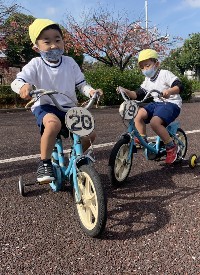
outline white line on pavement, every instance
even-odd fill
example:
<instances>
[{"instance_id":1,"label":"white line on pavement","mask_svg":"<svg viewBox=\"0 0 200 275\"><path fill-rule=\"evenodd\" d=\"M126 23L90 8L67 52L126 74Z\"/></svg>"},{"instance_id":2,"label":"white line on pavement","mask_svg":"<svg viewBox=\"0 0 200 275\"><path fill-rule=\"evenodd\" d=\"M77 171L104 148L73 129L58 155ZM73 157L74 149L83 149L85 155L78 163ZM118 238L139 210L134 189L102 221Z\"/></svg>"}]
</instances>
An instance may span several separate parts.
<instances>
[{"instance_id":1,"label":"white line on pavement","mask_svg":"<svg viewBox=\"0 0 200 275\"><path fill-rule=\"evenodd\" d=\"M38 158L40 157L40 154L36 154L34 155L24 156L12 158L0 160L0 164L13 162L26 160ZM93 148L99 148L112 146L116 143L115 142L111 142L109 143L100 144L96 145L93 145ZM186 131L186 134L189 134L200 133L200 130L194 130L190 131ZM66 153L70 152L70 150L64 150L64 153ZM152 139L155 137L151 137L148 139Z\"/></svg>"}]
</instances>

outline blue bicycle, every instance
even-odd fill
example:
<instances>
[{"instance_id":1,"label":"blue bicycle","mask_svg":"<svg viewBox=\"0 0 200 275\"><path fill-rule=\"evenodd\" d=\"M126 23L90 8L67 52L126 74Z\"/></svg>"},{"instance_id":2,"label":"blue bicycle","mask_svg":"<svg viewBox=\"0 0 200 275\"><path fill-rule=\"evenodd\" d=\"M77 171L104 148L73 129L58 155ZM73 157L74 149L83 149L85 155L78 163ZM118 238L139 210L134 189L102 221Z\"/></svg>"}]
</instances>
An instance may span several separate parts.
<instances>
[{"instance_id":1,"label":"blue bicycle","mask_svg":"<svg viewBox=\"0 0 200 275\"><path fill-rule=\"evenodd\" d=\"M124 122L129 121L126 125L127 131L121 135L120 139L116 143L113 148L110 155L109 162L109 177L112 184L117 187L122 185L125 181L129 175L132 166L133 158L133 154L137 152L135 141L135 137L138 139L144 150L144 153L147 160L155 160L159 161L166 157L166 149L163 142L158 135L152 142L146 142L139 133L136 127L134 122L134 118L137 114L138 110L140 104L144 102L151 97L151 94L156 92L161 99L163 95L158 91L153 90L147 93L145 97L142 101L131 100L123 91L123 89L118 89L122 96L125 101L120 105L119 112ZM181 129L178 121L174 121L166 127L170 135L178 146L178 150L176 162L180 162L185 157L187 150L187 137L184 131Z\"/></svg>"},{"instance_id":2,"label":"blue bicycle","mask_svg":"<svg viewBox=\"0 0 200 275\"><path fill-rule=\"evenodd\" d=\"M69 134L63 128L57 137L55 147L52 153L52 162L54 169L56 179L50 183L50 186L53 191L57 192L61 190L65 181L68 180L73 188L73 194L75 202L77 215L81 226L84 232L91 237L98 237L103 231L106 225L107 215L107 202L100 178L93 164L94 160L91 155L91 151L84 155L81 142L81 137L88 136L94 129L94 119L91 113L86 109L90 108L99 97L98 89L85 108L81 107L75 107L68 109L62 108L53 95L59 93L55 91L35 90L30 93L33 98L31 101L35 102L40 96L48 95L54 103L56 107L65 112L66 112L65 123L70 133L70 137L72 141L71 149L69 154L69 158L66 162L62 142L62 138ZM21 195L25 196L25 186L33 184L24 184L21 176L20 178L18 187Z\"/></svg>"}]
</instances>

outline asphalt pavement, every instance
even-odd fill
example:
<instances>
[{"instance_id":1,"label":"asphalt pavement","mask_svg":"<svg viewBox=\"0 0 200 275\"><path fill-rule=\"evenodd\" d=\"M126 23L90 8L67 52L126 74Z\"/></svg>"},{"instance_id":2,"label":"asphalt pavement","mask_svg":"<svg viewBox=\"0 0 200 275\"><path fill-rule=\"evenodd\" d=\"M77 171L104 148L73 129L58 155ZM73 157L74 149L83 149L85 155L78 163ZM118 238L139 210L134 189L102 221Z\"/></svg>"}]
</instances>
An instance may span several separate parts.
<instances>
[{"instance_id":1,"label":"asphalt pavement","mask_svg":"<svg viewBox=\"0 0 200 275\"><path fill-rule=\"evenodd\" d=\"M5 111L0 113L0 136L1 140L0 179L0 275L93 275L108 275L112 274L121 275L153 275L157 274L162 275L200 275L200 169L198 165L193 169L189 168L188 161L189 156L194 153L200 156L200 124L199 120L200 102L193 103L184 103L179 119L181 127L187 133L188 143L188 151L185 159L181 164L167 165L163 162L147 161L141 149L134 157L130 175L125 185L117 189L110 184L108 176L108 160L113 144L126 129L118 113L118 108L93 109L96 125L97 137L94 150L96 161L95 166L99 174L107 195L108 203L108 218L105 231L99 239L90 238L83 233L76 218L74 202L71 193L67 190L55 193L47 186L32 185L26 188L26 197L20 196L17 186L19 175L27 183L34 183L39 157L39 142L40 136L33 115L28 111ZM148 132L149 136L154 135L149 128ZM66 150L70 145L66 141Z\"/></svg>"}]
</instances>

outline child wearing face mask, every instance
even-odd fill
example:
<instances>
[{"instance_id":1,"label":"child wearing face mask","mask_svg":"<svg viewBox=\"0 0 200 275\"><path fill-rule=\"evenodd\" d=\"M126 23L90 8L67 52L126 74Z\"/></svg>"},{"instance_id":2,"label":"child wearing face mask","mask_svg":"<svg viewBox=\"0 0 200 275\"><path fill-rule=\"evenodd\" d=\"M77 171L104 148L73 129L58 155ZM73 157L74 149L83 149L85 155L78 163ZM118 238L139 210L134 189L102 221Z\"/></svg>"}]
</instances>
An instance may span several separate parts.
<instances>
[{"instance_id":1,"label":"child wearing face mask","mask_svg":"<svg viewBox=\"0 0 200 275\"><path fill-rule=\"evenodd\" d=\"M23 67L22 71L18 73L16 79L10 84L13 91L19 94L21 98L28 100L31 98L29 94L32 89L33 84L37 89L54 90L61 92L54 95L59 104L63 107L74 107L77 103L77 98L75 90L77 89L82 93L89 97L93 95L95 91L91 86L86 83L84 76L79 67L73 58L63 55L64 47L63 34L58 24L48 19L36 19L29 27L29 33L30 39L33 44L33 50L39 53L40 57L33 58L30 62ZM37 124L40 128L41 138L40 144L41 158L37 172L37 181L41 183L48 183L55 179L53 169L51 162L51 156L57 136L63 126L66 131L65 120L65 112L58 110L50 98L46 95L37 100L34 104L31 109L37 120ZM81 140L84 152L90 145L90 141L94 141L96 135L94 130L89 137L83 137Z\"/></svg>"},{"instance_id":2,"label":"child wearing face mask","mask_svg":"<svg viewBox=\"0 0 200 275\"><path fill-rule=\"evenodd\" d=\"M146 124L150 123L150 125L154 132L161 138L165 145L167 154L165 162L169 164L173 163L177 158L178 146L174 142L165 127L176 119L180 113L181 108L182 104L182 100L180 94L184 90L181 81L171 72L167 70L160 69L159 66L158 55L156 51L152 49L145 49L140 52L138 59L138 64L141 70L145 77L145 81L141 84L140 88L135 91L131 91L127 89L121 87L128 96L132 99L142 100L147 92L154 90L162 92L163 101L159 98L157 93L152 93L153 98L153 102L149 103L145 106L140 108L136 117L135 118L135 123L136 127L141 135L146 139ZM136 143L140 143L139 142L136 138Z\"/></svg>"}]
</instances>

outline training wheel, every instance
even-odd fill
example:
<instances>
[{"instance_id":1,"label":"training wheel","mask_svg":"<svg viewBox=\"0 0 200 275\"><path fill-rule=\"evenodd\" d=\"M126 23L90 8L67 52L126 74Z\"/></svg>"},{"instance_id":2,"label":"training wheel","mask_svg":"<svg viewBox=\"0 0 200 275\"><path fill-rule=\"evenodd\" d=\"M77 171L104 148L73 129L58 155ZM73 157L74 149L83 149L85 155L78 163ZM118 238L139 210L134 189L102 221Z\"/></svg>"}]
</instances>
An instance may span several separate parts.
<instances>
[{"instance_id":1,"label":"training wheel","mask_svg":"<svg viewBox=\"0 0 200 275\"><path fill-rule=\"evenodd\" d=\"M22 176L19 177L18 186L20 195L25 196L25 188L23 183Z\"/></svg>"},{"instance_id":2,"label":"training wheel","mask_svg":"<svg viewBox=\"0 0 200 275\"><path fill-rule=\"evenodd\" d=\"M197 155L196 154L192 154L189 158L189 166L190 168L194 168L197 164Z\"/></svg>"}]
</instances>

